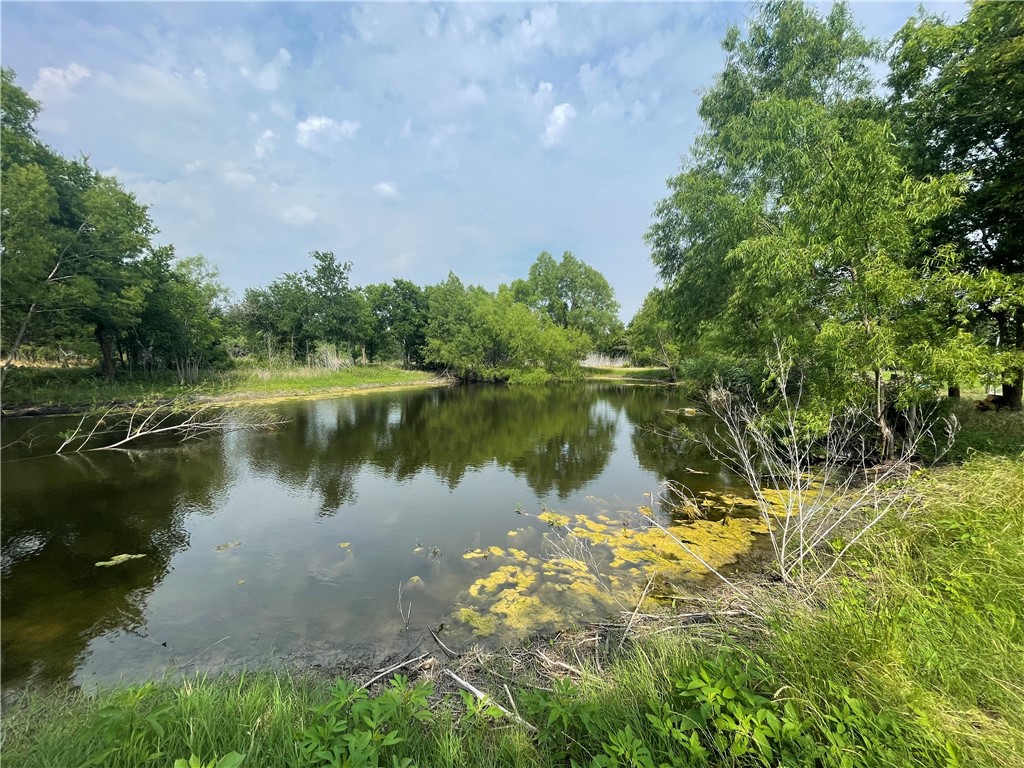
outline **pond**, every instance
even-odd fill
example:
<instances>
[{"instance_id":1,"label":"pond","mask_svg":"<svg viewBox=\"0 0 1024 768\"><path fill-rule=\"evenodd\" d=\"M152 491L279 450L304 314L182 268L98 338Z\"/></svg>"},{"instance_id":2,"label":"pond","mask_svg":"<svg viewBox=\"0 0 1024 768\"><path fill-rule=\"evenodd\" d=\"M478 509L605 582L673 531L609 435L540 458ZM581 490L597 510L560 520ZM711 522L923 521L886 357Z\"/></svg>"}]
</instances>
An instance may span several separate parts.
<instances>
[{"instance_id":1,"label":"pond","mask_svg":"<svg viewBox=\"0 0 1024 768\"><path fill-rule=\"evenodd\" d=\"M681 451L649 427L683 404L673 389L595 383L545 388L462 387L380 393L267 406L291 421L277 432L235 432L183 444L57 456L17 444L26 432L56 434L78 421L61 418L12 420L4 424L5 458L2 468L2 676L5 689L32 679L90 685L244 666L368 665L420 643L429 625L456 650L477 643L498 643L599 618L628 605L659 564L659 530L644 525L644 513L668 519L649 499L665 479L684 482L705 500L739 492L740 483L703 454ZM681 526L710 560L725 566L751 548L757 520L714 514ZM697 584L706 571L683 555L676 577Z\"/></svg>"}]
</instances>

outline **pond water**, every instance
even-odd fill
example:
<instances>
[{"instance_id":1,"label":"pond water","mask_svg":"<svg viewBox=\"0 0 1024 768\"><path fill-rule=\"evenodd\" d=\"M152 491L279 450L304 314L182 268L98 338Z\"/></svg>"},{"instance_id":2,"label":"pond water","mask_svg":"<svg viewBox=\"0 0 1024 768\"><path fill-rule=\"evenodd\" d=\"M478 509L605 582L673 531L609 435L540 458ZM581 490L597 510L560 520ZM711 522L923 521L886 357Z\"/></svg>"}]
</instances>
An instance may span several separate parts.
<instances>
[{"instance_id":1,"label":"pond water","mask_svg":"<svg viewBox=\"0 0 1024 768\"><path fill-rule=\"evenodd\" d=\"M647 427L684 405L675 390L610 384L542 388L462 387L371 394L268 406L291 421L275 432L237 432L184 444L56 456L18 443L25 433L56 435L78 419L11 420L4 424L5 460L2 466L2 679L5 689L33 679L89 685L262 664L280 666L369 664L421 642L429 625L453 648L492 643L601 617L626 604L649 577L652 529L626 521L666 479L684 482L708 500L736 490L739 482L699 452L681 452ZM683 524L716 563L728 563L750 547L756 521L742 529L711 514L712 519ZM690 561L677 576L696 582L706 573ZM102 567L119 555L143 555Z\"/></svg>"}]
</instances>

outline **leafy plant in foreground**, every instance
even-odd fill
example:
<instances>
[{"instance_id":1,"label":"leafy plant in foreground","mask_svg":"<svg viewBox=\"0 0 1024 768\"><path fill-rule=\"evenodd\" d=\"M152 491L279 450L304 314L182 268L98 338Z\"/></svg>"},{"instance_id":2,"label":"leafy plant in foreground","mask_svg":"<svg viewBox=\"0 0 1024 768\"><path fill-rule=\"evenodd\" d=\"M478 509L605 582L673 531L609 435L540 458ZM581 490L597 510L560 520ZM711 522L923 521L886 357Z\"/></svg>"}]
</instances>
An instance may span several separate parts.
<instances>
[{"instance_id":1,"label":"leafy plant in foreground","mask_svg":"<svg viewBox=\"0 0 1024 768\"><path fill-rule=\"evenodd\" d=\"M338 680L327 703L313 709L314 721L300 733L297 745L299 760L297 765L330 768L375 768L389 764L395 768L408 768L413 764L410 759L387 753L390 748L408 740L415 725L432 722L434 718L428 707L428 698L434 690L432 684L420 681L410 686L405 676L397 675L386 690L375 698L370 698L364 689L347 680Z\"/></svg>"}]
</instances>

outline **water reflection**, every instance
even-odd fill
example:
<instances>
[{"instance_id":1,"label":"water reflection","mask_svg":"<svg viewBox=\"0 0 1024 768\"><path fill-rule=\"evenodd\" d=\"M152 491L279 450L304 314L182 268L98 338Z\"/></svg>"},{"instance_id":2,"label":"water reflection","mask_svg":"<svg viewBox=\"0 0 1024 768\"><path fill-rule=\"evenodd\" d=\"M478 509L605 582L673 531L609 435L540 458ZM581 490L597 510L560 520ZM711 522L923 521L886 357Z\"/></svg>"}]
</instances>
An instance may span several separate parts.
<instances>
[{"instance_id":1,"label":"water reflection","mask_svg":"<svg viewBox=\"0 0 1024 768\"><path fill-rule=\"evenodd\" d=\"M427 469L454 490L469 470L479 470L491 464L510 470L540 497L554 492L562 501L602 473L612 451L617 428L616 414L625 393L588 388L535 388L461 387L427 391L414 396L368 397L295 405L284 408L294 421L291 427L268 438L251 438L245 443L253 467L296 489L314 489L321 499L320 514L328 515L356 501L355 479L363 465L370 465L386 477L405 482Z\"/></svg>"},{"instance_id":2,"label":"water reflection","mask_svg":"<svg viewBox=\"0 0 1024 768\"><path fill-rule=\"evenodd\" d=\"M184 522L190 511L213 512L229 481L221 442L215 441L176 448L46 457L6 463L2 466L3 523L0 533L0 561L2 565L2 674L5 687L32 674L48 680L68 679L79 664L91 639L116 628L137 631L144 623L145 599L166 576L172 556L188 546L189 538ZM113 567L95 566L119 554L146 554L141 558Z\"/></svg>"},{"instance_id":3,"label":"water reflection","mask_svg":"<svg viewBox=\"0 0 1024 768\"><path fill-rule=\"evenodd\" d=\"M463 559L463 552L505 541L523 520L514 514L516 503L537 511L543 505L589 514L634 506L665 477L721 488L719 468L702 456L680 456L662 437L643 429L680 404L674 391L613 385L542 388L470 387L376 394L273 406L292 421L284 430L267 433L238 433L181 446L8 461L2 466L2 633L4 686L16 685L33 675L49 680L106 680L159 674L186 658L206 667L308 653L342 657L361 647L376 653L384 644L406 642L396 604L398 582L418 585L408 593L420 623L448 621L460 598L479 576L480 563ZM60 419L4 424L4 441L13 442L26 430L56 434L68 426ZM540 556L541 537L524 530L514 540L531 557ZM108 568L94 565L122 553L146 555Z\"/></svg>"}]
</instances>

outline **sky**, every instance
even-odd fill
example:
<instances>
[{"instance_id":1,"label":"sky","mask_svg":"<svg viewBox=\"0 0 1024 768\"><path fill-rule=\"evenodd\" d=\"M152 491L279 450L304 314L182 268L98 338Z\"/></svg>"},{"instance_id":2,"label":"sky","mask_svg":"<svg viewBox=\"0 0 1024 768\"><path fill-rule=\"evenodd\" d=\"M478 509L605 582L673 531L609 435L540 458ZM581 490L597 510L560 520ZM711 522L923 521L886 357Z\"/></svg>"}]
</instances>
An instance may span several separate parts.
<instances>
[{"instance_id":1,"label":"sky","mask_svg":"<svg viewBox=\"0 0 1024 768\"><path fill-rule=\"evenodd\" d=\"M739 2L498 4L357 3L5 3L0 4L0 59L44 108L36 124L40 138L63 155L87 155L95 168L116 178L150 209L160 244L174 244L178 256L204 255L235 295L311 265L310 250L327 250L352 263L352 280L361 285L404 278L423 285L439 282L452 270L465 282L491 288L525 275L539 253L569 251L607 276L628 322L658 278L643 240L654 209L700 128L698 99L725 62L719 44L729 24L742 24L752 6ZM917 2L854 2L853 15L869 35L887 40L916 10ZM966 12L963 3L930 3L928 7L956 21Z\"/></svg>"}]
</instances>

